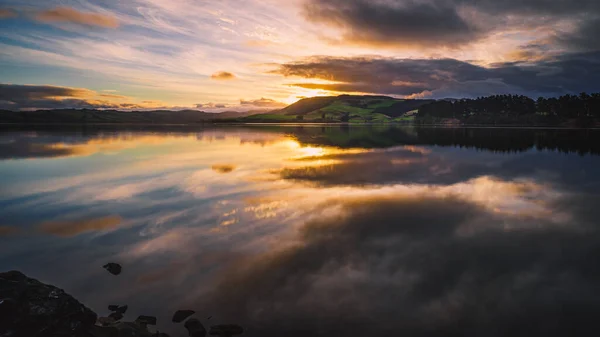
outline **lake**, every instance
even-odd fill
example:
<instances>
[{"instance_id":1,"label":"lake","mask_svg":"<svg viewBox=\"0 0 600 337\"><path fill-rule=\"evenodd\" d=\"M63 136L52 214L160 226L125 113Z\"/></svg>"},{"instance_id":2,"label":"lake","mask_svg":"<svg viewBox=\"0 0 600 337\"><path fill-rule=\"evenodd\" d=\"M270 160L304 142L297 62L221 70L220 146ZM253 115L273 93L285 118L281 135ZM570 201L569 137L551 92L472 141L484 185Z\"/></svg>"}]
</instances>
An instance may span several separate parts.
<instances>
[{"instance_id":1,"label":"lake","mask_svg":"<svg viewBox=\"0 0 600 337\"><path fill-rule=\"evenodd\" d=\"M108 304L129 304L126 319L133 320L139 315L157 315L159 330L186 337L183 327L169 322L176 309L195 309L204 324L238 323L246 328L246 336L550 336L581 335L595 328L600 312L600 130L569 130L347 126L292 126L259 125L218 127L99 127L26 130L2 129L0 139L0 270L20 270L29 276L64 289L102 316L108 314ZM101 268L110 261L122 264L123 272L117 277Z\"/></svg>"}]
</instances>

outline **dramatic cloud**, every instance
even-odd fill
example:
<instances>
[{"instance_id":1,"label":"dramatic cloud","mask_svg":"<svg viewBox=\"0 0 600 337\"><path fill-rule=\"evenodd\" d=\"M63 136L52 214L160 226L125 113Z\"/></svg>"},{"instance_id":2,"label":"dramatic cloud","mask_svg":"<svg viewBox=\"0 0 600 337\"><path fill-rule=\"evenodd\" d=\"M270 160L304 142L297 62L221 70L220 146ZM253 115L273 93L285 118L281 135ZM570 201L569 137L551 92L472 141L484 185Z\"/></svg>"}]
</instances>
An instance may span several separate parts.
<instances>
[{"instance_id":1,"label":"dramatic cloud","mask_svg":"<svg viewBox=\"0 0 600 337\"><path fill-rule=\"evenodd\" d=\"M514 30L526 31L535 29L546 30L547 37L551 36L557 22L575 25L575 38L580 40L580 36L588 36L590 23L600 18L600 6L596 0L578 1L577 5L565 0L531 0L519 1L513 0L505 1L449 0L415 1L393 0L307 0L304 7L304 15L311 22L327 25L341 29L343 41L350 43L407 47L417 45L431 47L441 46L456 47L476 41L489 36L493 33ZM598 46L595 42L586 40L584 50L597 50Z\"/></svg>"},{"instance_id":2,"label":"dramatic cloud","mask_svg":"<svg viewBox=\"0 0 600 337\"><path fill-rule=\"evenodd\" d=\"M66 23L92 27L113 28L117 28L119 25L119 21L115 18L111 16L95 13L81 12L69 7L57 7L52 9L46 10L39 13L35 16L36 20L47 23Z\"/></svg>"},{"instance_id":3,"label":"dramatic cloud","mask_svg":"<svg viewBox=\"0 0 600 337\"><path fill-rule=\"evenodd\" d=\"M260 108L279 108L287 106L287 104L271 99L265 98L259 98L261 99L249 100L240 100L240 104L243 106L252 106Z\"/></svg>"},{"instance_id":4,"label":"dramatic cloud","mask_svg":"<svg viewBox=\"0 0 600 337\"><path fill-rule=\"evenodd\" d=\"M39 225L39 230L44 233L64 237L72 237L83 233L95 231L105 231L114 229L118 227L118 225L122 223L122 218L118 216L107 216L107 217L85 220L63 221L55 221L45 222Z\"/></svg>"},{"instance_id":5,"label":"dramatic cloud","mask_svg":"<svg viewBox=\"0 0 600 337\"><path fill-rule=\"evenodd\" d=\"M224 71L220 71L222 72L213 73L215 74L211 75L211 78L215 80L231 80L236 78L236 76L232 73Z\"/></svg>"},{"instance_id":6,"label":"dramatic cloud","mask_svg":"<svg viewBox=\"0 0 600 337\"><path fill-rule=\"evenodd\" d=\"M308 2L305 7L305 15L310 21L327 24L340 28L344 31L344 40L356 43L409 46L414 45L447 46L468 43L482 36L484 31L469 20L462 18L457 11L457 7L448 2L388 1L336 0L317 0Z\"/></svg>"},{"instance_id":7,"label":"dramatic cloud","mask_svg":"<svg viewBox=\"0 0 600 337\"><path fill-rule=\"evenodd\" d=\"M361 57L348 58L316 57L309 58L302 61L283 64L274 72L285 76L332 81L335 83L296 83L291 85L305 88L329 90L343 92L357 92L426 97L471 97L483 95L510 93L521 93L533 96L600 91L600 86L595 75L600 69L600 52L564 54L552 59L526 63L500 63L485 67L453 59L408 59Z\"/></svg>"},{"instance_id":8,"label":"dramatic cloud","mask_svg":"<svg viewBox=\"0 0 600 337\"><path fill-rule=\"evenodd\" d=\"M111 94L98 94L94 91L82 88L63 87L46 85L26 85L0 84L0 109L12 110L15 111L27 109L63 109L67 108L86 109L139 109L156 108L160 107L159 102L151 102L140 104L125 101L130 99L129 97Z\"/></svg>"},{"instance_id":9,"label":"dramatic cloud","mask_svg":"<svg viewBox=\"0 0 600 337\"><path fill-rule=\"evenodd\" d=\"M496 215L471 202L452 195L390 194L334 200L327 205L331 213L306 223L297 232L297 243L256 256L241 259L222 275L216 290L208 302L203 298L198 302L210 306L219 317L244 324L251 336L308 336L324 334L334 336L437 336L532 335L560 336L593 330L600 311L598 285L600 276L593 264L600 256L599 235L597 225L576 219L564 227L542 219Z\"/></svg>"},{"instance_id":10,"label":"dramatic cloud","mask_svg":"<svg viewBox=\"0 0 600 337\"><path fill-rule=\"evenodd\" d=\"M17 13L14 11L10 9L6 9L0 8L0 19L5 19L10 18L17 17Z\"/></svg>"}]
</instances>

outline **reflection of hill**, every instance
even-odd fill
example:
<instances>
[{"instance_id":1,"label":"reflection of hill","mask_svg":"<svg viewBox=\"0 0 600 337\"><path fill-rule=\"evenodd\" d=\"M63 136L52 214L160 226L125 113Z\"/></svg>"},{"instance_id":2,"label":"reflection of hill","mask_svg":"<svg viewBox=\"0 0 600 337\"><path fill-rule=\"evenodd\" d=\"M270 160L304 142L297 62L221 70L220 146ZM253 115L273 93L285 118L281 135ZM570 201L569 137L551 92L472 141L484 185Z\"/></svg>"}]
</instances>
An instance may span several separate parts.
<instances>
[{"instance_id":1,"label":"reflection of hill","mask_svg":"<svg viewBox=\"0 0 600 337\"><path fill-rule=\"evenodd\" d=\"M43 156L65 156L65 146L51 145L57 143L66 144L88 142L93 139L118 138L128 137L137 138L150 132L159 137L169 136L174 137L182 137L193 135L197 137L220 136L235 133L241 137L243 142L262 143L267 144L284 135L295 139L303 145L320 146L330 146L342 148L384 148L402 145L426 145L464 147L497 152L521 152L536 148L543 150L554 150L567 153L600 154L600 130L586 129L529 129L507 128L439 128L374 125L352 126L348 125L326 126L311 126L307 125L285 126L272 124L268 125L241 126L231 127L226 126L216 127L150 125L146 126L121 126L111 125L87 127L38 127L35 138L27 137L9 141L0 139L0 153L4 154L3 158L21 158ZM30 127L12 128L1 131L30 131ZM3 135L10 138L10 132ZM45 140L44 136L53 136Z\"/></svg>"},{"instance_id":2,"label":"reflection of hill","mask_svg":"<svg viewBox=\"0 0 600 337\"><path fill-rule=\"evenodd\" d=\"M391 127L352 127L342 126L340 127L306 128L299 127L294 129L293 135L299 142L310 145L335 146L345 148L352 147L375 148L382 148L399 145L426 145L451 146L473 148L498 152L522 152L534 148L584 154L600 154L600 130L540 129L508 129L486 128L413 128Z\"/></svg>"}]
</instances>

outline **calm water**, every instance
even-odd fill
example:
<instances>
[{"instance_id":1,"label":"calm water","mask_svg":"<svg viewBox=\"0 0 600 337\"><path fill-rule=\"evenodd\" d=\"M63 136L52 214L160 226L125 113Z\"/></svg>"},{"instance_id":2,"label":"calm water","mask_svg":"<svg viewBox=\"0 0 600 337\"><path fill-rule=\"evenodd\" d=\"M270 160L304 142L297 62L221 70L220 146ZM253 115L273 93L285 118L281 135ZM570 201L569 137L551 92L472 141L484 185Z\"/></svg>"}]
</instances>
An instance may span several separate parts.
<instances>
[{"instance_id":1,"label":"calm water","mask_svg":"<svg viewBox=\"0 0 600 337\"><path fill-rule=\"evenodd\" d=\"M237 323L247 328L247 336L489 336L576 335L597 327L600 305L600 132L583 130L429 129L355 127L296 127L256 126L243 128L97 129L2 131L0 137L0 270L16 269L42 281L61 287L103 316L108 304L129 304L128 320L142 314L158 316L160 329L183 336L183 327L169 323L175 309L195 309L206 324ZM124 270L120 276L111 276L101 266L110 261L122 263Z\"/></svg>"}]
</instances>

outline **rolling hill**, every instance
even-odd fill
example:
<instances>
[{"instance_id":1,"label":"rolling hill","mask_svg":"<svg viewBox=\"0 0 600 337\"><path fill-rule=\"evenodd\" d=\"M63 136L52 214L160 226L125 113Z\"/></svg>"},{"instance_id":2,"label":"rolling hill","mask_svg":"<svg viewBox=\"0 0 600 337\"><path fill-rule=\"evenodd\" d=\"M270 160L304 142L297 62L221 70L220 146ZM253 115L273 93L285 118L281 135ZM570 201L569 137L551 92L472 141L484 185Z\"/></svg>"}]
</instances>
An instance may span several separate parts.
<instances>
[{"instance_id":1,"label":"rolling hill","mask_svg":"<svg viewBox=\"0 0 600 337\"><path fill-rule=\"evenodd\" d=\"M306 98L280 110L264 111L258 111L210 113L196 110L182 110L126 111L82 109L67 109L24 111L14 111L0 110L0 123L19 124L191 124L209 122L247 123L257 122L330 122L369 123L386 123L411 121L418 108L425 104L433 102L433 100L406 100L385 96L364 96L342 95L336 96Z\"/></svg>"},{"instance_id":2,"label":"rolling hill","mask_svg":"<svg viewBox=\"0 0 600 337\"><path fill-rule=\"evenodd\" d=\"M433 100L407 100L384 96L366 96L343 95L336 96L305 98L283 109L263 114L249 116L241 119L250 122L271 122L280 121L284 122L297 121L365 123L372 122L378 123L383 122L397 122L410 120L413 114L420 106L433 102Z\"/></svg>"}]
</instances>

